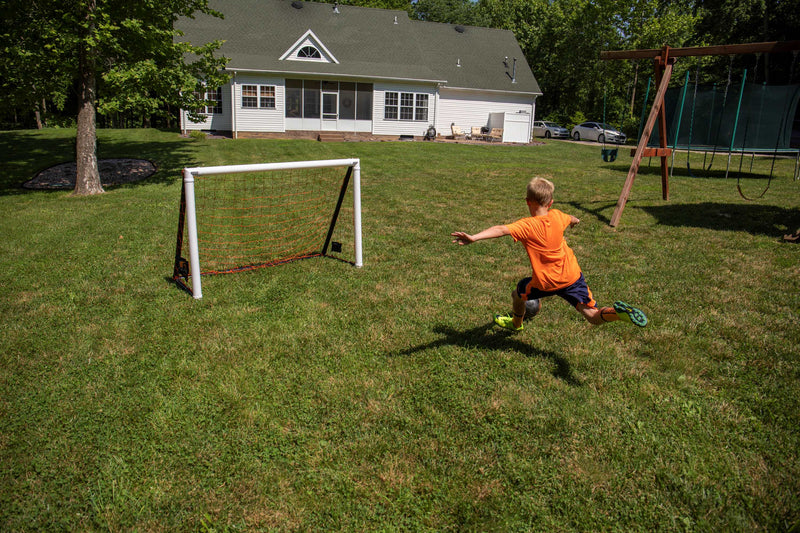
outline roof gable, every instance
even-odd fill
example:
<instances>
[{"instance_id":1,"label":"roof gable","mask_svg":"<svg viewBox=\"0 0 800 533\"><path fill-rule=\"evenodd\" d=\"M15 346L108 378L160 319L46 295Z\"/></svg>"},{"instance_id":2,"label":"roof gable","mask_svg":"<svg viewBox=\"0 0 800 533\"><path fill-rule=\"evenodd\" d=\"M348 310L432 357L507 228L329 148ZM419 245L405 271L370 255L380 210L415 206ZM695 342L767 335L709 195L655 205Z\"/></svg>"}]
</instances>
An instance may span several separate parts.
<instances>
[{"instance_id":1,"label":"roof gable","mask_svg":"<svg viewBox=\"0 0 800 533\"><path fill-rule=\"evenodd\" d=\"M280 60L307 61L330 63L340 63L317 37L310 28L280 57Z\"/></svg>"}]
</instances>

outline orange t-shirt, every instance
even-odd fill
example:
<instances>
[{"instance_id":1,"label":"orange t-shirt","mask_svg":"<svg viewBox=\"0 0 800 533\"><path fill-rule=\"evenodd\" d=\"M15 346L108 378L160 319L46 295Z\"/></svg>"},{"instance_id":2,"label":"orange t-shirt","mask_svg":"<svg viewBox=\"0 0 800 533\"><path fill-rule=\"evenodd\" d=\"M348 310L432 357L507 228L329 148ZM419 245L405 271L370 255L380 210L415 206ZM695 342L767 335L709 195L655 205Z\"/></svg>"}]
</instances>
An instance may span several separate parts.
<instances>
[{"instance_id":1,"label":"orange t-shirt","mask_svg":"<svg viewBox=\"0 0 800 533\"><path fill-rule=\"evenodd\" d=\"M514 240L523 243L529 257L532 269L532 285L540 290L553 291L569 286L579 279L581 271L575 255L564 239L563 232L571 224L571 217L565 213L556 209L550 209L546 215L524 218L506 226Z\"/></svg>"}]
</instances>

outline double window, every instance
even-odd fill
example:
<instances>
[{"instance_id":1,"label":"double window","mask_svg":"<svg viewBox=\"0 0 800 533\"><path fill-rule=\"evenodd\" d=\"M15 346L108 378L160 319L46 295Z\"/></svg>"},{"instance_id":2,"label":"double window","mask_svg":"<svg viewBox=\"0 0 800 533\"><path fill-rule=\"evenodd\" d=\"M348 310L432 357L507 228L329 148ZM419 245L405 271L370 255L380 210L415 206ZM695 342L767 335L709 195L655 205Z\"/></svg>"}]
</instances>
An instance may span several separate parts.
<instances>
[{"instance_id":1,"label":"double window","mask_svg":"<svg viewBox=\"0 0 800 533\"><path fill-rule=\"evenodd\" d=\"M242 85L241 107L249 109L276 109L276 88L272 85Z\"/></svg>"},{"instance_id":2,"label":"double window","mask_svg":"<svg viewBox=\"0 0 800 533\"><path fill-rule=\"evenodd\" d=\"M384 106L384 119L389 120L414 121L428 121L428 113L429 95L422 93L390 92L386 92Z\"/></svg>"}]
</instances>

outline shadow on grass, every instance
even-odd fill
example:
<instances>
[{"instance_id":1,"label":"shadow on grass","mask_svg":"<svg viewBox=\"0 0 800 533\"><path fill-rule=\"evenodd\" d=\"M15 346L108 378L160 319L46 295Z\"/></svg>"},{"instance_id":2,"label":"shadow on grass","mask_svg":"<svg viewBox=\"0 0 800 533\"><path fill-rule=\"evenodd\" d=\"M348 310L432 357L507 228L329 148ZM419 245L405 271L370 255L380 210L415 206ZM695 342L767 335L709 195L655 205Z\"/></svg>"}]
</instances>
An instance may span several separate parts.
<instances>
[{"instance_id":1,"label":"shadow on grass","mask_svg":"<svg viewBox=\"0 0 800 533\"><path fill-rule=\"evenodd\" d=\"M439 339L425 344L412 347L393 354L395 356L409 355L430 349L445 346L455 346L490 350L505 351L513 350L527 357L534 357L552 360L555 365L553 375L558 378L573 386L578 386L582 384L573 374L569 362L553 352L540 350L517 338L514 333L496 328L492 321L485 325L466 330L460 330L444 325L435 326L432 331L443 336Z\"/></svg>"},{"instance_id":2,"label":"shadow on grass","mask_svg":"<svg viewBox=\"0 0 800 533\"><path fill-rule=\"evenodd\" d=\"M765 205L753 203L744 204L713 202L685 203L630 207L625 209L637 209L645 211L656 219L659 224L674 227L690 227L733 232L742 232L782 239L783 235L800 227L800 210L783 208L772 205ZM594 217L603 224L610 224L610 219L606 214L612 212L617 203L584 203L571 201L566 203L577 209Z\"/></svg>"},{"instance_id":3,"label":"shadow on grass","mask_svg":"<svg viewBox=\"0 0 800 533\"><path fill-rule=\"evenodd\" d=\"M591 215L601 222L607 225L610 223L610 218L604 214L609 209L616 206L616 202L612 203L605 203L593 206L573 201L565 202L565 203L572 206L581 211Z\"/></svg>"},{"instance_id":4,"label":"shadow on grass","mask_svg":"<svg viewBox=\"0 0 800 533\"><path fill-rule=\"evenodd\" d=\"M671 204L639 207L656 218L660 224L676 227L692 227L723 231L744 232L754 235L760 235L778 238L782 238L788 228L791 232L800 226L800 210L777 207L773 205L747 204L735 204L707 202L696 204Z\"/></svg>"},{"instance_id":5,"label":"shadow on grass","mask_svg":"<svg viewBox=\"0 0 800 533\"><path fill-rule=\"evenodd\" d=\"M677 176L704 179L735 179L739 177L765 182L775 175L776 171L763 168L752 168L746 155L740 169L740 155L734 155L731 162L730 167L728 167L726 151L718 151L713 158L710 151L704 162L693 161L687 165L685 152L677 154L673 164L672 160L668 158L668 167L670 176ZM638 170L637 175L661 176L660 158L643 158ZM632 158L628 157L624 159L618 159L616 163L607 165L607 168L627 174L631 165ZM763 161L772 156L762 156Z\"/></svg>"},{"instance_id":6,"label":"shadow on grass","mask_svg":"<svg viewBox=\"0 0 800 533\"><path fill-rule=\"evenodd\" d=\"M4 131L0 136L0 163L4 171L0 174L0 196L49 192L43 189L23 189L22 184L31 179L41 171L58 164L75 161L75 132L67 130L49 132L42 134L35 131ZM181 169L195 164L195 150L191 142L178 136L177 132L162 130L150 130L150 134L134 130L126 134L124 129L108 132L98 130L97 158L101 159L122 158L145 159L155 163L156 172L144 180L112 186L116 188L158 183L169 184L181 179ZM174 139L164 137L174 132Z\"/></svg>"}]
</instances>

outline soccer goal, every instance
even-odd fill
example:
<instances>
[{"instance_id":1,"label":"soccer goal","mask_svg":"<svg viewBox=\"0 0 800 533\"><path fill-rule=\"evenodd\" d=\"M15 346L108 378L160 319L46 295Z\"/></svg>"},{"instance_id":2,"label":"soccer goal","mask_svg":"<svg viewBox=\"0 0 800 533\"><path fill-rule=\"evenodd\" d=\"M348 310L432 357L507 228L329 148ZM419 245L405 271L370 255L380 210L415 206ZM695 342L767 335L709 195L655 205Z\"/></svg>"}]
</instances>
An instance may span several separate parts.
<instances>
[{"instance_id":1,"label":"soccer goal","mask_svg":"<svg viewBox=\"0 0 800 533\"><path fill-rule=\"evenodd\" d=\"M184 170L173 277L174 281L198 299L202 298L201 277L205 275L239 272L314 257L332 257L359 267L363 266L361 231L360 180L360 159L338 159L329 160L188 168Z\"/></svg>"}]
</instances>

